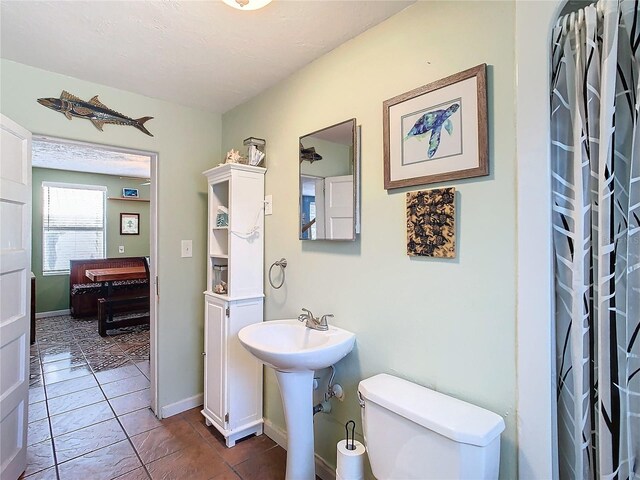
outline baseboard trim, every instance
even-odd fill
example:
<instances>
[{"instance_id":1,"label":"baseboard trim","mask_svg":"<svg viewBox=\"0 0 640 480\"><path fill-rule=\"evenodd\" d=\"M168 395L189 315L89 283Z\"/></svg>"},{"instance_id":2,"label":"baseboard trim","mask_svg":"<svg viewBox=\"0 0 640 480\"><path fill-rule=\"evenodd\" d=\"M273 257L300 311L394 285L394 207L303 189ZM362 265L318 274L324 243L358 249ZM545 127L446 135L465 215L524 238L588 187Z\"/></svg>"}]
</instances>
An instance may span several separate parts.
<instances>
[{"instance_id":1,"label":"baseboard trim","mask_svg":"<svg viewBox=\"0 0 640 480\"><path fill-rule=\"evenodd\" d=\"M63 309L65 310L60 310L44 312L36 313L35 315L36 319L40 319L43 318L61 316L70 315L70 309Z\"/></svg>"},{"instance_id":2,"label":"baseboard trim","mask_svg":"<svg viewBox=\"0 0 640 480\"><path fill-rule=\"evenodd\" d=\"M161 407L161 418L165 418L173 416L183 412L190 409L203 405L204 401L203 393L190 397L168 405Z\"/></svg>"},{"instance_id":3,"label":"baseboard trim","mask_svg":"<svg viewBox=\"0 0 640 480\"><path fill-rule=\"evenodd\" d=\"M316 454L315 456L315 460L316 474L323 480L335 480L336 478L335 468L330 466L323 458Z\"/></svg>"},{"instance_id":4,"label":"baseboard trim","mask_svg":"<svg viewBox=\"0 0 640 480\"><path fill-rule=\"evenodd\" d=\"M264 434L273 440L284 449L287 450L286 432L273 424L270 420L266 419L264 421Z\"/></svg>"},{"instance_id":5,"label":"baseboard trim","mask_svg":"<svg viewBox=\"0 0 640 480\"><path fill-rule=\"evenodd\" d=\"M276 426L269 420L265 418L264 423L264 434L273 440L284 449L287 450L287 442L286 431ZM315 465L316 475L323 480L336 480L335 468L331 467L324 459L317 454L315 454Z\"/></svg>"}]
</instances>

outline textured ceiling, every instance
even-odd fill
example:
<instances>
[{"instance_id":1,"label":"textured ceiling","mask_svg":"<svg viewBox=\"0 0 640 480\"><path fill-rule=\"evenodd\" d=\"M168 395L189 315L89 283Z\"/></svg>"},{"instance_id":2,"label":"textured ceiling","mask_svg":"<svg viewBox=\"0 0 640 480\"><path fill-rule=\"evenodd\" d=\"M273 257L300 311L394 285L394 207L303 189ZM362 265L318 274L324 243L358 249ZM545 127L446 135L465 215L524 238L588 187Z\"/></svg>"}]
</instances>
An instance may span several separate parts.
<instances>
[{"instance_id":1,"label":"textured ceiling","mask_svg":"<svg viewBox=\"0 0 640 480\"><path fill-rule=\"evenodd\" d=\"M150 156L126 152L119 149L100 146L77 142L70 142L47 138L34 138L32 144L32 166L37 167L73 171L104 174L146 179L150 178Z\"/></svg>"},{"instance_id":2,"label":"textured ceiling","mask_svg":"<svg viewBox=\"0 0 640 480\"><path fill-rule=\"evenodd\" d=\"M27 1L1 0L0 5L0 55L4 58L47 70L192 107L222 113L247 100L324 54L403 9L415 1L389 0L348 1L276 0L262 10L246 12L233 9L218 0L200 1Z\"/></svg>"}]
</instances>

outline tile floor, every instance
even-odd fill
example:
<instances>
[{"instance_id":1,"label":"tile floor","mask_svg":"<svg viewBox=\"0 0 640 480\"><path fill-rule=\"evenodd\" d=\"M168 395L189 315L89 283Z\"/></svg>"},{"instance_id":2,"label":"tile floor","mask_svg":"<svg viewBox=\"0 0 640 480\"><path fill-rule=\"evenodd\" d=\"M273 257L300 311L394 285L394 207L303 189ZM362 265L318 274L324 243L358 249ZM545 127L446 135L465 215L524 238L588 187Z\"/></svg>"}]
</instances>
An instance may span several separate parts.
<instances>
[{"instance_id":1,"label":"tile floor","mask_svg":"<svg viewBox=\"0 0 640 480\"><path fill-rule=\"evenodd\" d=\"M31 362L28 439L28 467L22 478L30 480L101 480L176 479L257 480L284 479L286 452L265 435L247 438L228 450L221 435L212 427L206 427L199 407L160 421L151 413L149 391L149 327L136 327L114 331L107 338L98 336L96 320L77 320L67 316L38 319L36 329L36 342L31 348Z\"/></svg>"}]
</instances>

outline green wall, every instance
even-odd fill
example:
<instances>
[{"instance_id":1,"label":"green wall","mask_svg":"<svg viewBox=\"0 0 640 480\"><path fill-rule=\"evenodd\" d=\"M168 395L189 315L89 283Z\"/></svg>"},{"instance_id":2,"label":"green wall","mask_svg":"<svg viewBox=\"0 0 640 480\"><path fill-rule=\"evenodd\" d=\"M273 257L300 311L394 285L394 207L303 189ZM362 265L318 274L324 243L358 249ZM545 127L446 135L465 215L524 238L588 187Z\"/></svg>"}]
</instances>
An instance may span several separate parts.
<instances>
[{"instance_id":1,"label":"green wall","mask_svg":"<svg viewBox=\"0 0 640 480\"><path fill-rule=\"evenodd\" d=\"M315 415L316 453L335 466L335 445L344 435L344 422L354 418L361 434L362 429L356 391L359 380L381 372L391 373L492 410L505 418L506 430L502 436L501 479L516 479L516 247L516 196L514 3L493 1L419 2L339 47L252 100L223 115L223 150L242 145L242 139L250 135L267 139L266 194L273 194L273 215L266 217L266 267L283 256L288 260L286 285L278 291L266 286L265 319L295 318L303 306L317 314L334 313L333 323L357 333L356 349L337 365L337 378L347 394L344 402L334 401L331 415ZM382 101L482 63L488 63L490 175L486 177L387 191L383 187L383 146ZM362 233L356 242L302 242L298 240L298 137L352 117L362 126ZM457 187L457 257L452 260L407 257L406 253L405 192L444 185ZM284 428L281 399L273 372L266 368L265 409L267 425Z\"/></svg>"},{"instance_id":2,"label":"green wall","mask_svg":"<svg viewBox=\"0 0 640 480\"><path fill-rule=\"evenodd\" d=\"M335 464L335 444L344 435L344 422L354 418L361 434L360 410L355 397L358 380L382 372L392 373L492 410L503 416L508 427L502 437L501 479L516 478L515 371L515 235L516 229L515 196L514 2L459 2L419 2L319 59L244 105L220 116L3 60L0 69L0 104L2 112L34 133L158 152L159 230L159 371L160 407L193 397L202 391L203 291L205 287L206 223L206 183L200 172L219 163L222 151L241 147L243 138L255 136L267 139L267 194L274 195L274 214L266 217L266 267L284 255L288 261L286 286L275 291L266 284L266 319L295 317L303 306L318 314L335 313L334 323L357 333L357 348L338 365L337 381L346 389L345 402L333 401L333 414L315 416L316 450L327 462ZM382 136L382 104L383 100L481 63L488 63L490 176L416 188L387 191L383 189ZM362 233L356 242L302 242L298 240L298 137L352 117L362 126ZM457 187L457 258L451 261L406 257L405 191L442 185ZM147 125L155 137L147 137L131 127L108 125L100 133L88 121L70 120L37 104L35 98L58 95L64 89L86 100L97 94L105 104L132 117L154 115ZM265 386L265 416L269 425L284 429L280 395L273 373L267 368ZM193 258L180 259L180 239L193 239Z\"/></svg>"},{"instance_id":3,"label":"green wall","mask_svg":"<svg viewBox=\"0 0 640 480\"><path fill-rule=\"evenodd\" d=\"M34 133L49 136L123 147L158 153L158 255L159 298L157 322L159 359L158 387L160 408L197 396L203 389L203 367L202 360L204 311L202 294L206 284L206 181L202 172L221 162L221 116L58 74L3 59L0 64L0 107L2 113ZM98 94L104 104L131 117L154 116L146 125L155 137L150 137L131 127L106 124L102 133L89 122L78 118L68 121L64 115L38 105L36 98L59 96L64 89L85 100ZM182 239L193 240L193 258L180 258L180 243Z\"/></svg>"},{"instance_id":4,"label":"green wall","mask_svg":"<svg viewBox=\"0 0 640 480\"><path fill-rule=\"evenodd\" d=\"M32 271L36 276L36 313L69 309L69 275L42 275L42 206L42 182L56 182L89 185L98 185L107 187L106 196L119 198L124 187L137 188L141 199L149 199L149 186L139 185L143 180L125 180L115 176L41 168L33 168L32 184L33 188L32 245ZM146 256L150 255L149 220L149 202L106 200L106 256L110 258L119 257ZM140 213L140 235L120 235L119 223L120 213ZM118 253L118 246L125 246L125 254Z\"/></svg>"}]
</instances>

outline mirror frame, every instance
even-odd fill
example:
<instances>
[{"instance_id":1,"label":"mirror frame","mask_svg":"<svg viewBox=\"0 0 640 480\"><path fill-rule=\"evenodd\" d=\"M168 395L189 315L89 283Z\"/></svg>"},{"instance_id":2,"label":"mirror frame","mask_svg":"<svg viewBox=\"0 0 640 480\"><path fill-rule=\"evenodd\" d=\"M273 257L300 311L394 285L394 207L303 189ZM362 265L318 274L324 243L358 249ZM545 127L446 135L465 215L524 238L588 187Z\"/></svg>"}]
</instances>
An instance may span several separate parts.
<instances>
[{"instance_id":1,"label":"mirror frame","mask_svg":"<svg viewBox=\"0 0 640 480\"><path fill-rule=\"evenodd\" d=\"M360 127L357 125L356 118L351 118L299 137L298 145L302 145L302 140L329 129L351 122L352 124L351 134L353 147L352 152L353 184L353 211L352 234L351 238L342 238L338 239L324 238L313 239L309 238L302 238L301 224L302 212L302 162L300 148L298 148L298 164L299 162L298 175L299 184L298 195L299 205L297 223L298 226L299 240L306 241L325 241L352 242L356 240L357 236L360 232Z\"/></svg>"}]
</instances>

